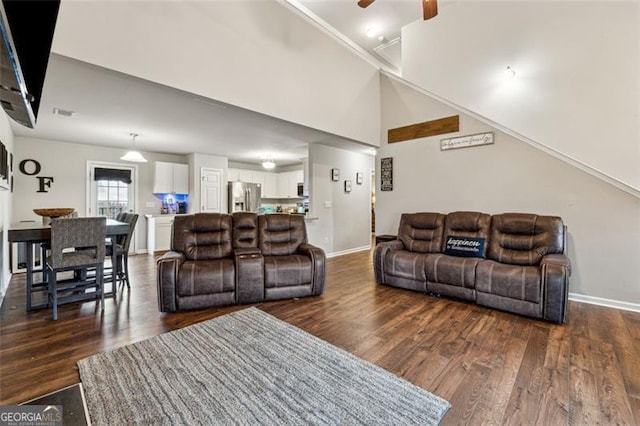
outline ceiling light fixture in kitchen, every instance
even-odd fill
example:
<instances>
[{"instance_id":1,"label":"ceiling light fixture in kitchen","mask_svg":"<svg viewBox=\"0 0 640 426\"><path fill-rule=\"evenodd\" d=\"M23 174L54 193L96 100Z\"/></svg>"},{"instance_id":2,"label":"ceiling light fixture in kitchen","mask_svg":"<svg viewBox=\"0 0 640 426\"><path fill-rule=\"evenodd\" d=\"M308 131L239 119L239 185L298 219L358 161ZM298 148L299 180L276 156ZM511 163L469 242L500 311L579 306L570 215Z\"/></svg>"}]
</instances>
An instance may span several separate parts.
<instances>
[{"instance_id":1,"label":"ceiling light fixture in kitchen","mask_svg":"<svg viewBox=\"0 0 640 426\"><path fill-rule=\"evenodd\" d=\"M124 156L120 157L121 160L132 162L147 162L147 160L143 157L141 153L135 150L135 141L137 136L140 136L136 133L129 133L132 138L132 140L133 150L127 152Z\"/></svg>"},{"instance_id":2,"label":"ceiling light fixture in kitchen","mask_svg":"<svg viewBox=\"0 0 640 426\"><path fill-rule=\"evenodd\" d=\"M267 169L271 169L275 168L276 164L270 156L268 156L263 160L262 164L263 168Z\"/></svg>"}]
</instances>

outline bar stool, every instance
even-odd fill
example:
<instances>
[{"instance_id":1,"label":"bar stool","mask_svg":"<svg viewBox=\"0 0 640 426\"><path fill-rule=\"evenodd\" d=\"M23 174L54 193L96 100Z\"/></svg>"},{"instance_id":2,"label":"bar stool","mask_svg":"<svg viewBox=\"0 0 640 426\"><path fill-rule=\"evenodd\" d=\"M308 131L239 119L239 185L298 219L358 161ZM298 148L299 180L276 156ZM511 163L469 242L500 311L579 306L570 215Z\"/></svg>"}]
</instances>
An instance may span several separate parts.
<instances>
[{"instance_id":1,"label":"bar stool","mask_svg":"<svg viewBox=\"0 0 640 426\"><path fill-rule=\"evenodd\" d=\"M48 292L53 311L53 319L58 320L58 304L91 299L100 296L101 310L104 310L104 269L106 226L106 217L84 217L82 218L55 219L51 220L51 247L46 266L48 277ZM58 280L57 273L65 271L74 271L72 279ZM95 269L95 275L90 276L86 273L86 269ZM71 295L59 298L59 293L69 291ZM85 293L90 289L95 289L96 294ZM81 247L84 249L76 251L75 247Z\"/></svg>"},{"instance_id":2,"label":"bar stool","mask_svg":"<svg viewBox=\"0 0 640 426\"><path fill-rule=\"evenodd\" d=\"M117 259L113 274L114 280L114 286L117 280L126 283L128 289L130 286L128 265L128 254L135 229L139 216L138 214L128 213L124 213L116 219L129 224L129 229L128 234L117 237L115 246L112 244L107 244L107 256L111 256L113 248L115 247Z\"/></svg>"}]
</instances>

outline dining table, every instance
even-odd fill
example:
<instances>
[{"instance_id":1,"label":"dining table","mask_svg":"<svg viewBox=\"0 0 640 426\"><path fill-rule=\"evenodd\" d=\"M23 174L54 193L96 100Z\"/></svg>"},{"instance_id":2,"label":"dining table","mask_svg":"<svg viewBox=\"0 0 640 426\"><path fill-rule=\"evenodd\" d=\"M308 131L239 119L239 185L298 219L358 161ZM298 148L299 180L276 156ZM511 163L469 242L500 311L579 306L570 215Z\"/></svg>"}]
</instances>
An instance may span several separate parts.
<instances>
[{"instance_id":1,"label":"dining table","mask_svg":"<svg viewBox=\"0 0 640 426\"><path fill-rule=\"evenodd\" d=\"M40 267L36 269L34 265L34 244L50 243L51 239L51 229L50 225L33 221L25 221L11 225L8 231L8 241L12 243L26 243L26 285L27 311L48 307L48 297L45 302L37 304L33 303L33 295L37 293L48 292L48 283L41 280L36 282L35 275L39 272L43 272L45 267L46 259L41 259L40 263ZM130 225L125 222L121 222L114 219L106 219L106 237L114 247L117 239L116 238L121 235L126 235L129 231ZM117 292L116 278L117 250L111 250L111 264L112 266L110 275L105 274L104 283L111 283L111 291L105 292L105 296L115 296Z\"/></svg>"}]
</instances>

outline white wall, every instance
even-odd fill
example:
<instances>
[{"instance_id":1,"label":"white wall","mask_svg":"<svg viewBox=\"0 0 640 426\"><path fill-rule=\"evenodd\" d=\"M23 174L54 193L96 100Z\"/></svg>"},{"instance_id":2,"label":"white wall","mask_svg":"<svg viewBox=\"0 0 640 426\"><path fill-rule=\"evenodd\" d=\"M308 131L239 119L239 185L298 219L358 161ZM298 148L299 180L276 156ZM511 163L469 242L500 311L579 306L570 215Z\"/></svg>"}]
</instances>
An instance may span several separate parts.
<instances>
[{"instance_id":1,"label":"white wall","mask_svg":"<svg viewBox=\"0 0 640 426\"><path fill-rule=\"evenodd\" d=\"M42 220L33 212L33 208L66 207L73 207L82 215L86 214L86 201L87 161L91 160L131 165L137 163L127 163L119 159L126 151L119 149L24 137L16 137L14 159L14 188L13 217L15 221L24 220ZM154 174L154 161L162 161L178 163L187 163L186 156L141 152L149 162L138 163L138 192L136 196L136 213L140 214L136 229L135 245L137 250L146 250L146 222L143 214L160 214L161 201L152 194ZM38 184L35 177L23 174L15 168L23 159L36 159L42 166L40 175L55 177L47 193L38 193ZM147 203L154 204L148 207Z\"/></svg>"},{"instance_id":2,"label":"white wall","mask_svg":"<svg viewBox=\"0 0 640 426\"><path fill-rule=\"evenodd\" d=\"M569 230L569 250L573 271L570 287L571 293L640 305L640 203L639 199L503 133L496 132L494 145L446 151L439 151L440 138L494 130L484 124L460 114L460 132L451 134L392 144L384 142L378 153L377 168L381 157L393 157L393 192L376 192L376 234L396 234L401 213L422 211L447 212L462 210L480 211L488 213L521 212L555 215L562 217ZM382 92L382 136L386 142L386 130L405 124L457 114L454 110L390 78L383 77L381 82Z\"/></svg>"},{"instance_id":3,"label":"white wall","mask_svg":"<svg viewBox=\"0 0 640 426\"><path fill-rule=\"evenodd\" d=\"M526 1L475 1L449 2L441 8L438 17L426 22L418 21L405 27L402 32L402 62L403 78L423 88L582 162L635 188L640 189L640 4L634 1L551 1ZM508 85L502 76L507 65L516 70L516 78Z\"/></svg>"},{"instance_id":4,"label":"white wall","mask_svg":"<svg viewBox=\"0 0 640 426\"><path fill-rule=\"evenodd\" d=\"M0 190L0 263L1 267L0 278L0 305L11 277L10 273L9 254L9 244L7 240L7 230L13 221L12 208L13 194L7 190ZM9 119L5 112L1 110L0 115L0 139L10 153L14 153L14 136L9 123ZM14 157L14 175L16 171L16 160Z\"/></svg>"},{"instance_id":5,"label":"white wall","mask_svg":"<svg viewBox=\"0 0 640 426\"><path fill-rule=\"evenodd\" d=\"M286 120L357 140L377 144L379 127L379 79L377 69L307 22L290 8L274 0L248 1L201 1L185 2L163 1L125 2L103 1L81 2L66 1L61 4L52 48L53 52Z\"/></svg>"},{"instance_id":6,"label":"white wall","mask_svg":"<svg viewBox=\"0 0 640 426\"><path fill-rule=\"evenodd\" d=\"M228 174L228 159L224 157L198 153L193 153L188 156L188 161L190 168L190 187L191 191L189 203L189 213L196 213L201 211L201 168L207 168L218 169L222 170L221 195L221 204L222 208L221 212L225 213L228 212L227 176Z\"/></svg>"},{"instance_id":7,"label":"white wall","mask_svg":"<svg viewBox=\"0 0 640 426\"><path fill-rule=\"evenodd\" d=\"M371 239L371 193L370 189L371 171L374 167L374 157L319 144L311 144L309 150L310 216L319 219L306 222L310 242L322 248L329 255L369 247ZM331 171L334 167L340 169L340 180L336 182L331 180ZM348 194L344 190L344 180L352 180L352 191ZM356 184L356 176L358 172L363 173L363 185ZM330 202L330 208L324 205Z\"/></svg>"}]
</instances>

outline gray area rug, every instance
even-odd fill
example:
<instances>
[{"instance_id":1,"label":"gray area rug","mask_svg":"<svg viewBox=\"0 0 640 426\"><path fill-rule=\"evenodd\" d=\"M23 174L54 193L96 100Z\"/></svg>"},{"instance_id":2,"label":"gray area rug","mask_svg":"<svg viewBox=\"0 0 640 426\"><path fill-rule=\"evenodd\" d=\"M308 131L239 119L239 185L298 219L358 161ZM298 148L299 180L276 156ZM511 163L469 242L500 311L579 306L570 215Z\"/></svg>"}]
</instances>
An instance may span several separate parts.
<instances>
[{"instance_id":1,"label":"gray area rug","mask_svg":"<svg viewBox=\"0 0 640 426\"><path fill-rule=\"evenodd\" d=\"M423 425L438 424L450 406L448 402L380 368L255 308L249 308L80 360L78 364L92 423L96 425L133 424L247 424L356 424Z\"/></svg>"}]
</instances>

